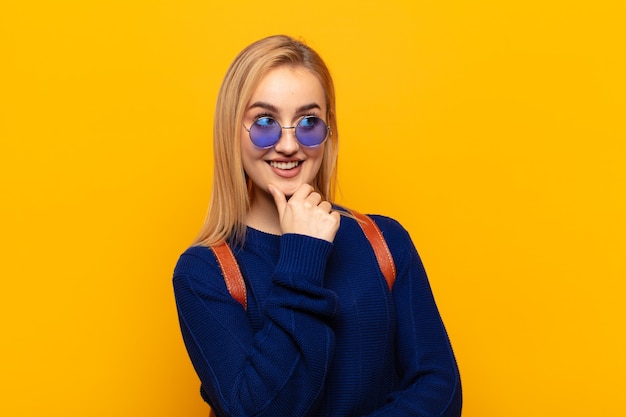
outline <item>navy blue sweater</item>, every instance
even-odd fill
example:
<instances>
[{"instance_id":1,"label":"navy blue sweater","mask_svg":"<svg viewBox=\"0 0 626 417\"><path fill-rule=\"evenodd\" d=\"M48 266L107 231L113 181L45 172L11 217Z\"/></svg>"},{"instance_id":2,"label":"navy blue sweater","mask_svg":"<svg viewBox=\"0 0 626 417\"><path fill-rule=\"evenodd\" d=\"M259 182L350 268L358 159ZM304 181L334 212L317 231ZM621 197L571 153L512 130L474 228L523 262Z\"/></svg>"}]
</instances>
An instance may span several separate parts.
<instances>
[{"instance_id":1,"label":"navy blue sweater","mask_svg":"<svg viewBox=\"0 0 626 417\"><path fill-rule=\"evenodd\" d=\"M175 269L173 281L182 334L193 365L202 383L201 394L219 416L333 416L383 416L458 417L461 413L461 384L456 362L420 259L407 232L395 220L380 216L372 216L383 233L396 264L397 277L391 293L379 268L371 246L354 219L343 217L334 243L297 234L273 235L248 228L244 248L233 248L246 283L248 298L247 311L230 296L212 251L205 247L191 247L181 256Z\"/></svg>"}]
</instances>

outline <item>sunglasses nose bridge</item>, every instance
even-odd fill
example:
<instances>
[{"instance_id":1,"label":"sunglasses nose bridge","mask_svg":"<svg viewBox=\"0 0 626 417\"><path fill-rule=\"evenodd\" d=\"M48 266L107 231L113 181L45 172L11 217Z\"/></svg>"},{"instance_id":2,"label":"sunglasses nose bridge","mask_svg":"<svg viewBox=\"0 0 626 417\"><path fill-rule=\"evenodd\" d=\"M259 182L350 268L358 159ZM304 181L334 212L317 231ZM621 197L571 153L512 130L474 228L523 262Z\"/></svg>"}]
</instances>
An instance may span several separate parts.
<instances>
[{"instance_id":1,"label":"sunglasses nose bridge","mask_svg":"<svg viewBox=\"0 0 626 417\"><path fill-rule=\"evenodd\" d=\"M282 134L283 129L284 130L291 131L293 136L293 143L299 145L299 141L296 134L296 127L298 126L281 126L281 134L278 140L276 144L277 145L281 144L284 145L285 139L285 135ZM288 142L292 142L291 141L287 139ZM286 135L288 136L288 132Z\"/></svg>"},{"instance_id":2,"label":"sunglasses nose bridge","mask_svg":"<svg viewBox=\"0 0 626 417\"><path fill-rule=\"evenodd\" d=\"M281 126L281 135L279 139L279 141L282 137L282 130L289 130L293 132L293 135L296 140L297 140L296 130L297 126Z\"/></svg>"}]
</instances>

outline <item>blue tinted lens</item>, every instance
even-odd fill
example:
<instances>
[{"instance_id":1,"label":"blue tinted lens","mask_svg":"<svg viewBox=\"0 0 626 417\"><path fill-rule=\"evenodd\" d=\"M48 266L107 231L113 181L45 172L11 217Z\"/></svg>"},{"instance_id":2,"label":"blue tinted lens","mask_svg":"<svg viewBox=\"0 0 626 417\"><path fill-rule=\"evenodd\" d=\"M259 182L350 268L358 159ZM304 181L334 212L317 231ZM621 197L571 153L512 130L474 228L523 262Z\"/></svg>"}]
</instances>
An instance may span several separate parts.
<instances>
[{"instance_id":1,"label":"blue tinted lens","mask_svg":"<svg viewBox=\"0 0 626 417\"><path fill-rule=\"evenodd\" d=\"M250 138L254 145L260 148L269 148L275 145L281 137L282 129L278 122L269 117L262 117L255 120L251 126L249 132Z\"/></svg>"},{"instance_id":2,"label":"blue tinted lens","mask_svg":"<svg viewBox=\"0 0 626 417\"><path fill-rule=\"evenodd\" d=\"M300 120L300 121L296 127L295 132L296 137L301 144L305 146L312 147L320 145L326 139L328 132L328 128L322 119L314 116L307 116Z\"/></svg>"}]
</instances>

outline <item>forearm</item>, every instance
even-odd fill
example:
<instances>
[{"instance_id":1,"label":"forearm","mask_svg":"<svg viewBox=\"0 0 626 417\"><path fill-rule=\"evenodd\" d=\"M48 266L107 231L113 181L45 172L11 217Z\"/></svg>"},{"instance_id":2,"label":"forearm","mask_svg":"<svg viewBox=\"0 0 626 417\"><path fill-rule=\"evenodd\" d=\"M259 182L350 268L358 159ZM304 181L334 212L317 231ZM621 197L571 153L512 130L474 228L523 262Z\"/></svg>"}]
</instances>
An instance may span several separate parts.
<instances>
[{"instance_id":1,"label":"forearm","mask_svg":"<svg viewBox=\"0 0 626 417\"><path fill-rule=\"evenodd\" d=\"M328 324L336 308L335 294L322 287L324 263L330 244L296 238L285 238L281 245L281 258L285 258L285 262L279 261L272 278L271 292L265 301L258 305L260 322L255 332L244 310L221 288L202 287L203 283L192 277L175 277L175 286L183 335L193 364L203 384L204 390L214 408L231 416L246 415L305 415L320 394L326 377L334 346L334 335ZM317 254L318 261L311 259L311 254ZM219 282L220 276L208 280ZM306 255L310 258L296 261Z\"/></svg>"}]
</instances>

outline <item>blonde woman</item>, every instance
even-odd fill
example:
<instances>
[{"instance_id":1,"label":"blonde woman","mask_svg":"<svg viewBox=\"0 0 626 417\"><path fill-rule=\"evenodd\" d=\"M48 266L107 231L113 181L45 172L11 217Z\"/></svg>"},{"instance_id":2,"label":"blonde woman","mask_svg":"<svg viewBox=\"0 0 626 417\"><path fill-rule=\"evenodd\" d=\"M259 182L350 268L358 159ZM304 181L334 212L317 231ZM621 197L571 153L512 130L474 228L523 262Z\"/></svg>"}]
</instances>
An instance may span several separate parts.
<instances>
[{"instance_id":1,"label":"blonde woman","mask_svg":"<svg viewBox=\"0 0 626 417\"><path fill-rule=\"evenodd\" d=\"M174 289L183 338L201 384L201 394L217 416L386 416L459 417L461 412L461 384L456 362L421 262L407 232L395 221L385 216L370 216L389 249L389 259L381 260L358 220L332 203L336 171L338 135L334 87L328 69L317 53L306 45L287 36L274 36L252 43L237 56L229 68L218 96L214 130L214 183L208 216L195 244L181 256L174 272ZM245 304L233 296L224 278L223 268L212 249L224 243L232 250L245 284ZM383 270L387 261L394 269L395 281L387 282Z\"/></svg>"}]
</instances>

